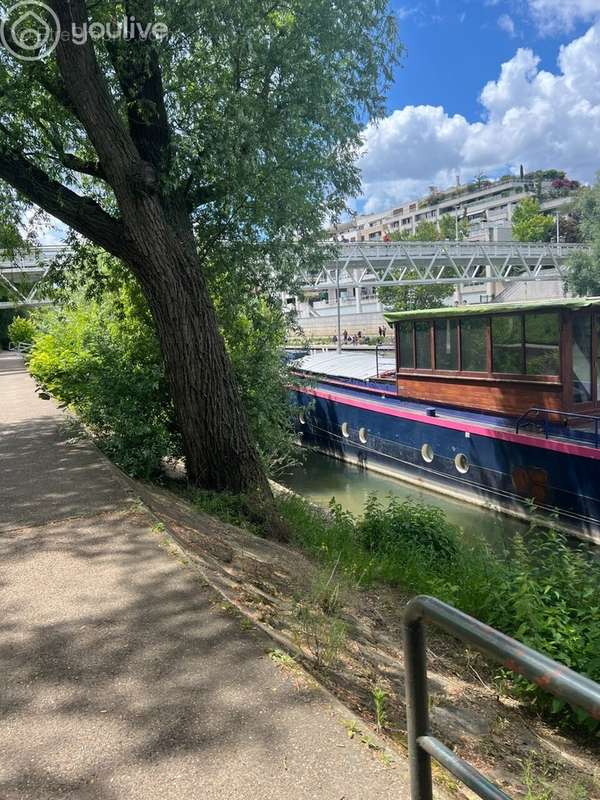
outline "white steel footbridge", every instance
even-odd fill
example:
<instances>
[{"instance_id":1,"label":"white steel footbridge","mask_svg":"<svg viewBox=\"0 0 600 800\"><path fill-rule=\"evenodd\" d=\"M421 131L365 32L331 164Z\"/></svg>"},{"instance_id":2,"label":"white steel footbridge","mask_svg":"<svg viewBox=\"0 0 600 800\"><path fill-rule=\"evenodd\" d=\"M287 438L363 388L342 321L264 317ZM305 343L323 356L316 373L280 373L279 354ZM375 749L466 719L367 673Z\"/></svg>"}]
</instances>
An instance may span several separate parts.
<instances>
[{"instance_id":1,"label":"white steel footbridge","mask_svg":"<svg viewBox=\"0 0 600 800\"><path fill-rule=\"evenodd\" d=\"M588 244L557 244L508 242L500 243L456 242L437 242L343 243L335 245L333 257L320 271L310 274L304 272L301 276L302 288L306 291L323 291L332 289L388 286L447 285L464 286L485 281L503 282L546 281L567 278L569 257L576 252L591 252Z\"/></svg>"},{"instance_id":2,"label":"white steel footbridge","mask_svg":"<svg viewBox=\"0 0 600 800\"><path fill-rule=\"evenodd\" d=\"M321 269L310 273L298 268L298 283L304 291L324 291L343 288L428 285L441 284L465 286L484 281L512 282L557 280L567 278L569 257L576 252L590 252L588 244L567 244L447 242L338 243L326 245L328 252L327 261ZM0 260L0 291L3 287L8 298L0 303L0 309L43 305L49 302L38 292L40 282L47 274L56 258L68 250L64 245L34 247L28 254L12 259Z\"/></svg>"}]
</instances>

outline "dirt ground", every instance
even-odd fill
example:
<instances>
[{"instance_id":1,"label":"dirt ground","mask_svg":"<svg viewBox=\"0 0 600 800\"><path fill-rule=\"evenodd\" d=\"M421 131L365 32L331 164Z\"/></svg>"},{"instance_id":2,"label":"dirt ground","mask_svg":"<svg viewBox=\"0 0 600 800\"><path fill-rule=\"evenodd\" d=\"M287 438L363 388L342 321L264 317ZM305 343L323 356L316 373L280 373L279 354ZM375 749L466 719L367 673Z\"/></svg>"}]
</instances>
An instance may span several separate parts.
<instances>
[{"instance_id":1,"label":"dirt ground","mask_svg":"<svg viewBox=\"0 0 600 800\"><path fill-rule=\"evenodd\" d=\"M369 727L386 737L391 747L406 753L406 733L402 639L402 611L409 597L393 589L359 590L343 585L339 593L330 591L337 580L295 549L269 542L197 512L181 498L165 489L138 484L139 496L207 578L231 604L269 632L274 639L274 657L302 681L303 667L365 721L365 731L348 730L349 736L360 735L368 739ZM556 730L503 691L497 669L481 656L445 634L428 630L430 708L433 733L511 795L534 800L600 800L600 742L573 738ZM460 786L439 768L435 773L440 788L460 792ZM383 694L378 720L374 693L378 688Z\"/></svg>"}]
</instances>

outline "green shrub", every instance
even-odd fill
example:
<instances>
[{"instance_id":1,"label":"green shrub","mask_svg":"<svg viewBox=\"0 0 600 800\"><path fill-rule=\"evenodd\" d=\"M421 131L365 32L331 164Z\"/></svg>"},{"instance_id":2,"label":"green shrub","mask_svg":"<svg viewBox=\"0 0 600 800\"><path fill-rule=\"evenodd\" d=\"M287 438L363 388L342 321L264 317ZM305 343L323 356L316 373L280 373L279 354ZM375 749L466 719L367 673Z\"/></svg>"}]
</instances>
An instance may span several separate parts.
<instances>
[{"instance_id":1,"label":"green shrub","mask_svg":"<svg viewBox=\"0 0 600 800\"><path fill-rule=\"evenodd\" d=\"M34 378L44 389L75 410L82 422L92 431L101 447L119 466L135 477L149 478L158 473L162 457L181 453L157 344L149 318L140 308L137 292L132 286L123 288L117 295L108 295L100 300L80 300L76 306L45 313L39 317L40 330L35 339L29 367Z\"/></svg>"},{"instance_id":2,"label":"green shrub","mask_svg":"<svg viewBox=\"0 0 600 800\"><path fill-rule=\"evenodd\" d=\"M10 342L15 344L22 343L31 344L33 341L36 333L36 329L35 325L31 319L17 316L10 322L7 329Z\"/></svg>"},{"instance_id":3,"label":"green shrub","mask_svg":"<svg viewBox=\"0 0 600 800\"><path fill-rule=\"evenodd\" d=\"M491 615L490 622L519 640L576 671L600 683L600 560L584 545L574 546L562 533L532 529L526 539L521 536L516 537L511 556L510 582L502 586L502 600ZM568 722L576 721L591 731L598 730L599 724L582 712L574 711L565 702L554 699L538 687L522 679L517 679L516 689L538 707Z\"/></svg>"},{"instance_id":4,"label":"green shrub","mask_svg":"<svg viewBox=\"0 0 600 800\"><path fill-rule=\"evenodd\" d=\"M449 524L442 510L416 502L411 499L403 500L393 497L389 498L389 503L385 507L376 494L372 494L367 500L362 518L357 524L357 531L359 542L364 549L382 556L389 556L408 546L415 547L450 561L456 558L460 530Z\"/></svg>"},{"instance_id":5,"label":"green shrub","mask_svg":"<svg viewBox=\"0 0 600 800\"><path fill-rule=\"evenodd\" d=\"M202 512L215 517L228 524L240 527L258 536L265 535L260 523L264 523L264 514L254 498L246 495L239 495L226 492L214 492L198 490L191 490L188 495L194 505Z\"/></svg>"}]
</instances>

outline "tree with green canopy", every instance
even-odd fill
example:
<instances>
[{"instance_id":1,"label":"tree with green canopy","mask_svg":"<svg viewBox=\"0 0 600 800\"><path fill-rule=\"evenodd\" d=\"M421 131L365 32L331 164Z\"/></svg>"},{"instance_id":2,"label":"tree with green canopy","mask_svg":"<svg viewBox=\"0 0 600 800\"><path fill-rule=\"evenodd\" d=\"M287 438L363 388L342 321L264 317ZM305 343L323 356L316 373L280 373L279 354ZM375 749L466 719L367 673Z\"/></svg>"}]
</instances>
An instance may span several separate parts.
<instances>
[{"instance_id":1,"label":"tree with green canopy","mask_svg":"<svg viewBox=\"0 0 600 800\"><path fill-rule=\"evenodd\" d=\"M566 288L578 295L585 296L600 296L600 172L597 179L591 187L582 188L579 192L575 201L573 211L579 221L579 227L582 240L591 243L591 253L577 252L571 256L570 260L568 277L566 281Z\"/></svg>"},{"instance_id":2,"label":"tree with green canopy","mask_svg":"<svg viewBox=\"0 0 600 800\"><path fill-rule=\"evenodd\" d=\"M538 199L533 198L524 198L516 207L513 213L512 222L513 237L516 241L525 242L546 242L551 240L556 224L554 219L542 213L540 204Z\"/></svg>"},{"instance_id":3,"label":"tree with green canopy","mask_svg":"<svg viewBox=\"0 0 600 800\"><path fill-rule=\"evenodd\" d=\"M468 220L465 216L457 218L452 214L443 214L439 220L439 237L441 240L456 241L458 230L458 239L462 240L467 238L469 233L469 225Z\"/></svg>"},{"instance_id":4,"label":"tree with green canopy","mask_svg":"<svg viewBox=\"0 0 600 800\"><path fill-rule=\"evenodd\" d=\"M53 45L35 61L14 28L16 17L3 20L3 46L0 50L0 178L18 200L38 207L122 261L136 278L147 301L159 342L191 483L208 489L255 493L269 502L268 482L254 444L208 288L217 271L241 293L272 290L289 282L295 263L323 258L316 243L326 222L343 212L347 196L357 194L360 184L356 159L365 122L383 115L385 92L401 50L387 0L347 0L334 4L321 0L290 0L283 4L254 0L242 3L231 0L129 0L121 1L48 0L48 15L38 20L53 32ZM114 35L114 21L126 17L128 36ZM112 35L94 36L104 26Z\"/></svg>"}]
</instances>

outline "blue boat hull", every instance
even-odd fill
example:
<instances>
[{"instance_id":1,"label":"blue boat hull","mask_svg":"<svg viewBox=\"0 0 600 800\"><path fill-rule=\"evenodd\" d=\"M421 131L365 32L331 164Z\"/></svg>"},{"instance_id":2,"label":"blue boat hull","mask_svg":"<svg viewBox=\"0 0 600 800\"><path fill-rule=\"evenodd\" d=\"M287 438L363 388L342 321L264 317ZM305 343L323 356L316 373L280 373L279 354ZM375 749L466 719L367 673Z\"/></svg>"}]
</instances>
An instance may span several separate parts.
<instances>
[{"instance_id":1,"label":"blue boat hull","mask_svg":"<svg viewBox=\"0 0 600 800\"><path fill-rule=\"evenodd\" d=\"M428 417L424 409L415 412L414 407L391 398L368 394L362 396L360 390L345 391L321 385L293 391L293 401L300 409L298 427L303 443L336 457L469 502L489 507L523 518L535 517L557 525L580 538L600 543L600 452L589 445L549 442L540 437L514 435L512 425L494 426L470 417Z\"/></svg>"}]
</instances>

